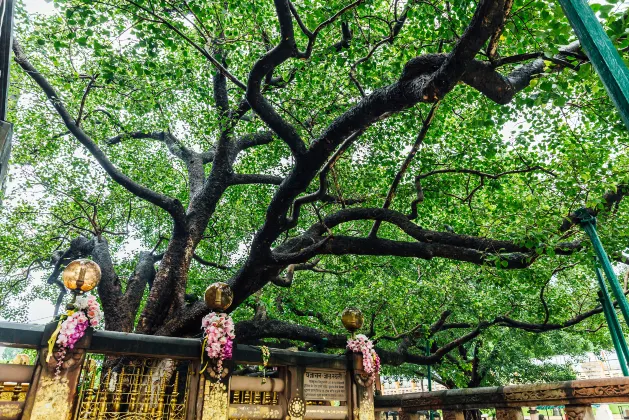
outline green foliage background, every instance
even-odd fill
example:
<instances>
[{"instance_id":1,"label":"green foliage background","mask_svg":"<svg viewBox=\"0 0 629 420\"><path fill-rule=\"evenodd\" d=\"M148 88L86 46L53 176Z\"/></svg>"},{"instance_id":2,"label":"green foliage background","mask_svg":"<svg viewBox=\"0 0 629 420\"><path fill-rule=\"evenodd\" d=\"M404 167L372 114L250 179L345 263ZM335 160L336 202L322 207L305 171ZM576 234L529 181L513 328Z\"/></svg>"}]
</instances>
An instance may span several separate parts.
<instances>
[{"instance_id":1,"label":"green foliage background","mask_svg":"<svg viewBox=\"0 0 629 420\"><path fill-rule=\"evenodd\" d=\"M544 287L550 322L561 322L596 306L596 287L591 265L591 248L569 256L554 255L553 244L567 239L556 231L563 217L580 206L599 206L604 193L627 181L629 137L590 64L555 73L549 61L548 70L507 106L499 106L462 84L443 100L424 144L399 187L392 209L408 212L415 195L413 176L443 168L467 168L493 174L540 165L545 169L488 180L469 200L463 200L479 183L478 176L455 173L435 175L424 180L418 223L427 229L442 230L446 224L458 233L502 239L537 247L544 254L529 269L503 270L500 263L482 267L439 259L429 261L388 257L326 256L320 264L332 273L297 272L292 288L282 289L269 285L234 312L237 319L252 318L254 302L264 303L270 317L341 333L339 313L349 303L359 306L369 321L374 312L376 336L406 331L421 323L427 328L445 309L454 311L449 321L476 323L502 315L528 322L542 322L545 314L539 291ZM159 141L127 139L109 147L105 139L127 132L172 130L190 149L206 151L216 139L220 123L212 97L212 65L166 26L139 17L141 7L153 7L183 33L195 40L195 28L172 10L183 5L165 0L110 1L54 0L55 14L48 16L30 14L18 3L16 34L30 59L58 90L67 107L77 116L89 78L97 74L96 86L86 98L82 125L121 170L137 181L187 204L189 199L184 166ZM0 317L24 320L23 306L35 298L55 299L57 290L33 281L48 274L50 253L65 247L69 240L92 229L84 214L96 208L123 282L133 271L137 250L151 250L162 236L170 235L170 218L159 209L136 198L109 179L76 140L71 137L40 90L18 67L12 69L10 118L16 126L9 184L0 213ZM351 66L390 30L381 18L391 19L391 2L370 0L343 17L355 31L350 48L337 52L330 46L340 39L340 27L334 24L322 34L309 61L289 60L274 75L294 78L284 89L269 89L266 95L306 139L311 139L360 97L349 77ZM479 358L491 368L483 384L500 384L521 380L550 380L572 376L566 369L531 363L558 354L575 355L611 346L606 328L595 331L603 321L600 314L569 330L538 335L499 327L489 329L468 348L479 345ZM364 206L381 207L386 192L416 136L429 107L423 104L372 126L334 168L332 191L345 199L361 198ZM405 26L395 42L378 49L370 59L356 67L356 76L367 92L397 80L408 58L449 49L468 24L475 3L457 0L446 2L413 2ZM188 293L199 296L211 281L227 280L245 259L252 236L261 225L275 186L234 186L226 192L197 251L203 258L231 267L228 271L194 265L189 274ZM210 35L224 30L228 69L244 81L254 61L264 53L263 30L275 45L279 36L271 1L243 1L188 1ZM534 52L555 53L575 37L556 2L517 0L499 47L502 56ZM291 167L290 151L279 141L249 151L236 162L238 172L285 175ZM599 220L600 235L609 254L618 254L627 247L629 205L626 201ZM613 41L627 60L627 15L615 0L603 5L593 5ZM313 28L347 3L342 1L296 0L306 26ZM445 359L437 374L465 387L470 365ZM292 236L297 234L340 205L320 205L306 210ZM338 234L367 234L372 223L352 222L337 228ZM236 126L238 135L265 128L256 116ZM405 241L403 232L383 224L380 236ZM387 371L392 374L417 375L423 367L405 366ZM461 333L456 330L440 333L435 339L444 344ZM243 94L231 84L229 95L235 104ZM297 316L290 308L317 313L321 316ZM583 236L576 227L566 235L571 241ZM298 44L305 45L306 39L298 33Z\"/></svg>"}]
</instances>

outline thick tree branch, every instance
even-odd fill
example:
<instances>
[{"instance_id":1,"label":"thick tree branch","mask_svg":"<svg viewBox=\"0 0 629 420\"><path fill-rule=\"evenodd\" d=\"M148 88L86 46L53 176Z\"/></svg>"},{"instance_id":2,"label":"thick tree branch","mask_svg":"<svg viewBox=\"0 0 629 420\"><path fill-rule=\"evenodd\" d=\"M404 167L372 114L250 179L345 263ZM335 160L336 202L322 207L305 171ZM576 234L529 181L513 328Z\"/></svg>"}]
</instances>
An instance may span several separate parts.
<instances>
[{"instance_id":1,"label":"thick tree branch","mask_svg":"<svg viewBox=\"0 0 629 420\"><path fill-rule=\"evenodd\" d=\"M306 152L305 144L294 127L283 119L275 110L262 94L261 89L264 78L278 66L292 57L297 56L297 48L295 43L292 19L288 0L274 0L275 7L280 27L281 42L267 53L255 63L250 73L247 84L246 97L248 102L252 108L269 127L288 145L297 160Z\"/></svg>"},{"instance_id":2,"label":"thick tree branch","mask_svg":"<svg viewBox=\"0 0 629 420\"><path fill-rule=\"evenodd\" d=\"M513 4L513 0L505 0L505 6L504 4L505 11L505 15L503 23L496 28L489 41L486 53L490 60L494 58L497 52L498 44L503 33L506 21L511 15L511 11Z\"/></svg>"},{"instance_id":3,"label":"thick tree branch","mask_svg":"<svg viewBox=\"0 0 629 420\"><path fill-rule=\"evenodd\" d=\"M272 132L266 131L261 131L259 132L247 134L239 138L236 142L235 150L238 152L261 145L265 145L270 143L274 140Z\"/></svg>"},{"instance_id":4,"label":"thick tree branch","mask_svg":"<svg viewBox=\"0 0 629 420\"><path fill-rule=\"evenodd\" d=\"M138 261L132 274L128 279L126 289L124 293L122 305L116 309L119 312L126 312L126 321L124 326L121 330L127 332L132 332L134 328L135 318L141 303L147 284L151 289L156 275L155 264L161 257L161 255L155 255L151 252L141 251L138 256Z\"/></svg>"},{"instance_id":5,"label":"thick tree branch","mask_svg":"<svg viewBox=\"0 0 629 420\"><path fill-rule=\"evenodd\" d=\"M283 181L285 179L279 176L260 174L234 174L230 181L230 185L255 184L261 184L280 185Z\"/></svg>"}]
</instances>

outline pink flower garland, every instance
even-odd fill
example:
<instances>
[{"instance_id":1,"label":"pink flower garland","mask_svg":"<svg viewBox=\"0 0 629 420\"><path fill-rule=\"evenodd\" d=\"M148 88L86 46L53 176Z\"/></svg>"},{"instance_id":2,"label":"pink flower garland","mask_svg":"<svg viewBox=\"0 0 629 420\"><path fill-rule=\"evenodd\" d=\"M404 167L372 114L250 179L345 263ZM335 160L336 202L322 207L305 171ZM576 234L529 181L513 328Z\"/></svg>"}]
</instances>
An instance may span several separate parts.
<instances>
[{"instance_id":1,"label":"pink flower garland","mask_svg":"<svg viewBox=\"0 0 629 420\"><path fill-rule=\"evenodd\" d=\"M223 369L223 361L232 358L234 334L235 327L232 318L228 315L224 313L220 313L211 312L202 319L202 326L207 343L205 348L209 358L216 361L217 372L220 374Z\"/></svg>"},{"instance_id":2,"label":"pink flower garland","mask_svg":"<svg viewBox=\"0 0 629 420\"><path fill-rule=\"evenodd\" d=\"M95 296L89 295L83 295L77 297L74 304L75 310L68 311L66 319L61 324L56 340L59 349L56 354L57 364L55 374L58 378L65 357L68 349L73 349L75 345L84 335L88 327L94 327L98 325L102 319L102 314L99 305Z\"/></svg>"},{"instance_id":3,"label":"pink flower garland","mask_svg":"<svg viewBox=\"0 0 629 420\"><path fill-rule=\"evenodd\" d=\"M348 339L347 348L353 352L362 354L363 366L364 371L373 379L380 371L380 361L379 357L373 348L373 343L364 334L357 334L354 338Z\"/></svg>"}]
</instances>

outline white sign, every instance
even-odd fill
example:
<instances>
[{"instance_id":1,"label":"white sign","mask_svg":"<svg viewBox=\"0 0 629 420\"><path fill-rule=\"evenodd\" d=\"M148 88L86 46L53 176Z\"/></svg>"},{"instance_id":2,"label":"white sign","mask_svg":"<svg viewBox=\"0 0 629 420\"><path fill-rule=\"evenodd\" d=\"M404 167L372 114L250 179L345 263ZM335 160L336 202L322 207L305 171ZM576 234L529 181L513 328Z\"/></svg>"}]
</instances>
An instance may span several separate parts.
<instances>
[{"instance_id":1,"label":"white sign","mask_svg":"<svg viewBox=\"0 0 629 420\"><path fill-rule=\"evenodd\" d=\"M325 401L347 401L346 390L346 371L320 370L313 370L307 369L304 378L304 396L306 400Z\"/></svg>"}]
</instances>

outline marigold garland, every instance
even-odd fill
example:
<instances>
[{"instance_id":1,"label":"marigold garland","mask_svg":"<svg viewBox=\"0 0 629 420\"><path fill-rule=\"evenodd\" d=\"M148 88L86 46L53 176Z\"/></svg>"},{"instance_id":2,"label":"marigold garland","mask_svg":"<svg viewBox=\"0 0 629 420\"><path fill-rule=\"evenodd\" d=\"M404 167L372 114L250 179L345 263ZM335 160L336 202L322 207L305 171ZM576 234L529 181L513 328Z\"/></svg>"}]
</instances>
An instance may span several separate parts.
<instances>
[{"instance_id":1,"label":"marigold garland","mask_svg":"<svg viewBox=\"0 0 629 420\"><path fill-rule=\"evenodd\" d=\"M266 375L266 368L268 364L270 357L270 351L268 347L266 346L261 346L260 349L261 349L263 365L262 367L263 375L262 384L264 384L267 382Z\"/></svg>"}]
</instances>

